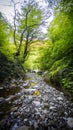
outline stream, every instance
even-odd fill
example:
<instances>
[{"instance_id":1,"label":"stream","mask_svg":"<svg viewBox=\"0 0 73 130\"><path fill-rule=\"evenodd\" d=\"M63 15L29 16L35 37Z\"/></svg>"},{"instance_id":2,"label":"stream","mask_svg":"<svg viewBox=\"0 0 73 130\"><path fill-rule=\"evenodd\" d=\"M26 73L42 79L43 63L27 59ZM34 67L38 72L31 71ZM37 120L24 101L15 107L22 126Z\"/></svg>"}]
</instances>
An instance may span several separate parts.
<instances>
[{"instance_id":1,"label":"stream","mask_svg":"<svg viewBox=\"0 0 73 130\"><path fill-rule=\"evenodd\" d=\"M73 128L73 102L70 102L66 97L63 92L61 92L53 87L49 85L44 81L44 77L42 73L38 73L35 71L31 71L33 72L27 72L25 78L15 79L10 80L12 81L7 81L3 84L1 84L0 89L0 130L72 130Z\"/></svg>"}]
</instances>

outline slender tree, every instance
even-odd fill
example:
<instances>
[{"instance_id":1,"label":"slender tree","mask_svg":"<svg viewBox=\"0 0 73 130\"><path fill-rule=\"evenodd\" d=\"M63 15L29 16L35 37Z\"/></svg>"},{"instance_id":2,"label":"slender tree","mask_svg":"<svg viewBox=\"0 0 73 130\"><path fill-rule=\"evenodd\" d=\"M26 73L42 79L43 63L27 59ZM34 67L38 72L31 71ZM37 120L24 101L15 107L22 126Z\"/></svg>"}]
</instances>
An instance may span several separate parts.
<instances>
[{"instance_id":1,"label":"slender tree","mask_svg":"<svg viewBox=\"0 0 73 130\"><path fill-rule=\"evenodd\" d=\"M19 22L18 31L20 35L20 41L17 53L17 55L19 55L21 51L21 48L23 40L25 41L24 47L23 58L25 59L28 53L28 48L31 42L33 42L34 38L35 40L38 35L38 29L41 23L42 15L41 16L41 11L38 7L37 3L36 3L32 0L30 3L30 0L27 1L29 2L25 1L27 2L21 7L21 13Z\"/></svg>"}]
</instances>

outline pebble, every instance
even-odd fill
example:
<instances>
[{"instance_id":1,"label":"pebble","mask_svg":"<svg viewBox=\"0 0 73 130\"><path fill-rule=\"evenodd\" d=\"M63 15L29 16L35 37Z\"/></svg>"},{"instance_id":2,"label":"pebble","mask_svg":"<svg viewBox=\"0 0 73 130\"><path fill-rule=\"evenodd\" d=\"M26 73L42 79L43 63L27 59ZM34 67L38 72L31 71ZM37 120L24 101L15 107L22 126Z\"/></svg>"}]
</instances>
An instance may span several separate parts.
<instances>
[{"instance_id":1,"label":"pebble","mask_svg":"<svg viewBox=\"0 0 73 130\"><path fill-rule=\"evenodd\" d=\"M15 97L15 95L12 95L10 96L4 100L9 101Z\"/></svg>"},{"instance_id":2,"label":"pebble","mask_svg":"<svg viewBox=\"0 0 73 130\"><path fill-rule=\"evenodd\" d=\"M68 127L69 125L72 129L73 127L73 118L69 117L67 120Z\"/></svg>"},{"instance_id":3,"label":"pebble","mask_svg":"<svg viewBox=\"0 0 73 130\"><path fill-rule=\"evenodd\" d=\"M0 103L4 101L5 99L2 97L0 97Z\"/></svg>"},{"instance_id":4,"label":"pebble","mask_svg":"<svg viewBox=\"0 0 73 130\"><path fill-rule=\"evenodd\" d=\"M43 95L43 101L48 101L48 95Z\"/></svg>"},{"instance_id":5,"label":"pebble","mask_svg":"<svg viewBox=\"0 0 73 130\"><path fill-rule=\"evenodd\" d=\"M57 100L65 100L61 97L57 97Z\"/></svg>"},{"instance_id":6,"label":"pebble","mask_svg":"<svg viewBox=\"0 0 73 130\"><path fill-rule=\"evenodd\" d=\"M35 120L33 125L35 130L38 128L38 124Z\"/></svg>"},{"instance_id":7,"label":"pebble","mask_svg":"<svg viewBox=\"0 0 73 130\"><path fill-rule=\"evenodd\" d=\"M25 117L24 122L27 122L29 120L26 118Z\"/></svg>"},{"instance_id":8,"label":"pebble","mask_svg":"<svg viewBox=\"0 0 73 130\"><path fill-rule=\"evenodd\" d=\"M0 87L0 90L4 89L2 88L4 87Z\"/></svg>"},{"instance_id":9,"label":"pebble","mask_svg":"<svg viewBox=\"0 0 73 130\"><path fill-rule=\"evenodd\" d=\"M41 102L40 104L40 101L33 101L32 103L36 106L40 106Z\"/></svg>"},{"instance_id":10,"label":"pebble","mask_svg":"<svg viewBox=\"0 0 73 130\"><path fill-rule=\"evenodd\" d=\"M29 127L27 126L22 126L16 129L17 130L29 130Z\"/></svg>"},{"instance_id":11,"label":"pebble","mask_svg":"<svg viewBox=\"0 0 73 130\"><path fill-rule=\"evenodd\" d=\"M48 108L50 109L48 110L51 110L56 109L54 108L56 107L52 106Z\"/></svg>"},{"instance_id":12,"label":"pebble","mask_svg":"<svg viewBox=\"0 0 73 130\"><path fill-rule=\"evenodd\" d=\"M10 111L12 112L16 111L18 107L13 107L13 109L12 107Z\"/></svg>"}]
</instances>

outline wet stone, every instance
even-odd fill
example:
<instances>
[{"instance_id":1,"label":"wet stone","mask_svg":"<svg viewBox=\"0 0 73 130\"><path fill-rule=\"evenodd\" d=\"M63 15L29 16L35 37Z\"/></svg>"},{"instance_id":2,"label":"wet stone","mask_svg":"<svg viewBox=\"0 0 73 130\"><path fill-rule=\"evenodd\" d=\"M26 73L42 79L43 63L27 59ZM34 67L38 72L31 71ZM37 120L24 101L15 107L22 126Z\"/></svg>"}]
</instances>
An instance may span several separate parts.
<instances>
[{"instance_id":1,"label":"wet stone","mask_svg":"<svg viewBox=\"0 0 73 130\"><path fill-rule=\"evenodd\" d=\"M48 101L48 96L47 95L43 95L43 101Z\"/></svg>"},{"instance_id":2,"label":"wet stone","mask_svg":"<svg viewBox=\"0 0 73 130\"><path fill-rule=\"evenodd\" d=\"M4 101L5 99L2 97L0 97L0 103Z\"/></svg>"},{"instance_id":3,"label":"wet stone","mask_svg":"<svg viewBox=\"0 0 73 130\"><path fill-rule=\"evenodd\" d=\"M27 126L22 126L16 129L17 130L29 130L29 127Z\"/></svg>"},{"instance_id":4,"label":"wet stone","mask_svg":"<svg viewBox=\"0 0 73 130\"><path fill-rule=\"evenodd\" d=\"M18 107L13 107L13 109L12 107L10 111L12 112L16 111Z\"/></svg>"},{"instance_id":5,"label":"wet stone","mask_svg":"<svg viewBox=\"0 0 73 130\"><path fill-rule=\"evenodd\" d=\"M49 108L49 104L47 102L45 103L44 104L44 108Z\"/></svg>"},{"instance_id":6,"label":"wet stone","mask_svg":"<svg viewBox=\"0 0 73 130\"><path fill-rule=\"evenodd\" d=\"M2 88L4 87L0 87L0 90L4 89Z\"/></svg>"},{"instance_id":7,"label":"wet stone","mask_svg":"<svg viewBox=\"0 0 73 130\"><path fill-rule=\"evenodd\" d=\"M32 103L36 106L40 106L40 102L38 101L33 101Z\"/></svg>"},{"instance_id":8,"label":"wet stone","mask_svg":"<svg viewBox=\"0 0 73 130\"><path fill-rule=\"evenodd\" d=\"M73 128L73 118L69 117L67 120L67 123L69 127Z\"/></svg>"},{"instance_id":9,"label":"wet stone","mask_svg":"<svg viewBox=\"0 0 73 130\"><path fill-rule=\"evenodd\" d=\"M61 97L57 97L57 100L65 100Z\"/></svg>"}]
</instances>

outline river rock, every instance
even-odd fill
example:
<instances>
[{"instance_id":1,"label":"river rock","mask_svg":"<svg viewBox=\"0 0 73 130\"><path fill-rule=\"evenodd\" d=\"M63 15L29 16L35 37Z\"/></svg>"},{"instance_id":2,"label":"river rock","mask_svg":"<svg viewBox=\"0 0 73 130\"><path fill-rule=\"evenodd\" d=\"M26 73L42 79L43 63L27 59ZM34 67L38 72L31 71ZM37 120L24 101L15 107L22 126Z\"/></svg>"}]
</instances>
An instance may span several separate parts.
<instances>
[{"instance_id":1,"label":"river rock","mask_svg":"<svg viewBox=\"0 0 73 130\"><path fill-rule=\"evenodd\" d=\"M56 108L57 107L51 106L50 106L49 110L52 110Z\"/></svg>"},{"instance_id":2,"label":"river rock","mask_svg":"<svg viewBox=\"0 0 73 130\"><path fill-rule=\"evenodd\" d=\"M44 104L44 108L49 108L49 105L46 101Z\"/></svg>"},{"instance_id":3,"label":"river rock","mask_svg":"<svg viewBox=\"0 0 73 130\"><path fill-rule=\"evenodd\" d=\"M9 112L10 112L8 120L8 122L10 121L11 128L8 127L7 123L7 121L5 125L6 125L7 130L43 130L72 130L73 126L73 118L71 118L73 115L73 104L69 101L68 101L62 92L58 91L54 88L46 84L47 83L43 81L42 77L38 76L38 74L36 73L28 73L26 74L27 78L22 81L21 79L19 82L19 80L11 82L11 84L9 83L9 87L12 84L15 83L17 87L17 85L21 86L21 91L19 91L14 95L12 95L6 98L5 101L9 101L5 103L7 103L11 102L12 108L12 109L10 108ZM34 129L31 128L27 126L29 125L34 127ZM0 98L1 102L3 100L5 100ZM30 88L26 88L26 86L29 87L30 85ZM38 94L40 91L40 95ZM7 88L8 84L6 87ZM6 111L6 106L5 109ZM3 101L2 103L4 103ZM9 103L8 105L10 105ZM19 119L19 123L18 121ZM3 122L5 122L4 120ZM66 129L63 129L64 128Z\"/></svg>"},{"instance_id":4,"label":"river rock","mask_svg":"<svg viewBox=\"0 0 73 130\"><path fill-rule=\"evenodd\" d=\"M16 111L18 107L13 107L12 109L11 107L11 112L12 112Z\"/></svg>"},{"instance_id":5,"label":"river rock","mask_svg":"<svg viewBox=\"0 0 73 130\"><path fill-rule=\"evenodd\" d=\"M35 120L33 125L35 129L36 130L38 128L38 124Z\"/></svg>"},{"instance_id":6,"label":"river rock","mask_svg":"<svg viewBox=\"0 0 73 130\"><path fill-rule=\"evenodd\" d=\"M6 97L6 101L8 101L12 100L15 96L16 95L10 95L7 99Z\"/></svg>"},{"instance_id":7,"label":"river rock","mask_svg":"<svg viewBox=\"0 0 73 130\"><path fill-rule=\"evenodd\" d=\"M25 92L27 94L31 94L31 96L34 92L35 91L38 89L33 89L29 88L31 89L26 89Z\"/></svg>"},{"instance_id":8,"label":"river rock","mask_svg":"<svg viewBox=\"0 0 73 130\"><path fill-rule=\"evenodd\" d=\"M29 120L26 118L25 117L24 122L27 122Z\"/></svg>"},{"instance_id":9,"label":"river rock","mask_svg":"<svg viewBox=\"0 0 73 130\"><path fill-rule=\"evenodd\" d=\"M57 97L57 100L63 100L63 98L61 97Z\"/></svg>"},{"instance_id":10,"label":"river rock","mask_svg":"<svg viewBox=\"0 0 73 130\"><path fill-rule=\"evenodd\" d=\"M46 95L43 96L43 101L48 101L48 96Z\"/></svg>"},{"instance_id":11,"label":"river rock","mask_svg":"<svg viewBox=\"0 0 73 130\"><path fill-rule=\"evenodd\" d=\"M4 89L2 88L4 87L0 87L0 90Z\"/></svg>"},{"instance_id":12,"label":"river rock","mask_svg":"<svg viewBox=\"0 0 73 130\"><path fill-rule=\"evenodd\" d=\"M25 126L22 126L16 129L17 130L29 130L29 127L24 125Z\"/></svg>"},{"instance_id":13,"label":"river rock","mask_svg":"<svg viewBox=\"0 0 73 130\"><path fill-rule=\"evenodd\" d=\"M33 101L32 103L36 106L40 106L40 101Z\"/></svg>"},{"instance_id":14,"label":"river rock","mask_svg":"<svg viewBox=\"0 0 73 130\"><path fill-rule=\"evenodd\" d=\"M4 98L2 97L0 97L0 103L4 101Z\"/></svg>"},{"instance_id":15,"label":"river rock","mask_svg":"<svg viewBox=\"0 0 73 130\"><path fill-rule=\"evenodd\" d=\"M69 117L67 120L67 123L69 127L73 128L73 118Z\"/></svg>"}]
</instances>

